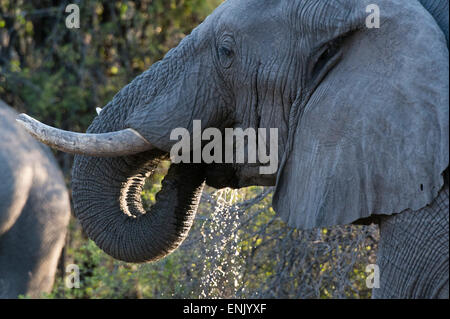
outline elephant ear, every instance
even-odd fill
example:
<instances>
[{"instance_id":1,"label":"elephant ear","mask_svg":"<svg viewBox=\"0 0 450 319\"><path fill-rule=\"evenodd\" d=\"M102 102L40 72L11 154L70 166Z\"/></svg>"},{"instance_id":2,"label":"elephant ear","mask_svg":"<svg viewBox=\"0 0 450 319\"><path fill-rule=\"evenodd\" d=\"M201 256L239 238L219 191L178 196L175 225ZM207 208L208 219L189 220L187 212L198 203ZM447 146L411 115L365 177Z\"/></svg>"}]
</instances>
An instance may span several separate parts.
<instances>
[{"instance_id":1,"label":"elephant ear","mask_svg":"<svg viewBox=\"0 0 450 319\"><path fill-rule=\"evenodd\" d=\"M289 144L280 167L272 206L289 225L302 229L347 224L378 214L388 215L401 212L407 208L417 210L429 204L437 195L443 184L443 173L448 166L449 154L449 73L448 51L445 37L431 16L415 1L380 1L381 25L379 29L367 29L362 18L359 26L343 44L343 58L326 76L295 116L291 116ZM365 7L357 7L361 12L365 12Z\"/></svg>"}]
</instances>

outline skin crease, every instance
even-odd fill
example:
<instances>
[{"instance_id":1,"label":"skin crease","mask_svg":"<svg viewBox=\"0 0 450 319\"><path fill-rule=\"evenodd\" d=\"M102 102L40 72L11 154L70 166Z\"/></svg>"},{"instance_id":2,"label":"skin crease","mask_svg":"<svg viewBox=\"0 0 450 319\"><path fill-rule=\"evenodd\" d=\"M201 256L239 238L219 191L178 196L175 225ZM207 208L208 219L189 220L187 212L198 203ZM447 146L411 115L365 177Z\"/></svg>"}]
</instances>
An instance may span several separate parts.
<instances>
[{"instance_id":1,"label":"skin crease","mask_svg":"<svg viewBox=\"0 0 450 319\"><path fill-rule=\"evenodd\" d=\"M448 30L439 29L449 20L436 15L436 21L417 0L379 0L382 11L382 26L378 29L368 29L365 24L369 0L238 1L227 0L163 59L123 88L93 121L87 133L103 133L133 128L158 150L131 156L111 158L75 157L73 173L73 195L75 212L87 234L105 251L116 258L132 262L157 260L172 252L185 238L193 221L203 179L214 187L241 187L251 185L276 185L273 206L282 219L292 226L305 229L351 223L375 216L395 215L407 216L426 215L425 206L438 207L433 211L440 217L448 206L448 192L442 174L448 166L448 46ZM203 128L278 128L280 166L277 175L261 176L253 165L172 165L154 206L149 212L143 211L139 195L145 178L176 142L169 139L171 130L180 126L192 131L193 120L201 120ZM400 279L398 286L406 285L403 273L420 274L421 264L428 253L435 250L433 238L427 238L422 259L409 269L389 272L389 263L383 264L382 273L392 273L392 279ZM434 297L429 289L418 295L405 288L389 295L383 287L376 297ZM448 245L438 249L443 252L437 270L448 264ZM397 252L400 260L408 253L391 247L383 251L382 257ZM389 228L394 238L414 236L407 231ZM445 278L433 274L437 286L445 285ZM435 13L435 3L423 1Z\"/></svg>"},{"instance_id":2,"label":"skin crease","mask_svg":"<svg viewBox=\"0 0 450 319\"><path fill-rule=\"evenodd\" d=\"M17 298L19 294L28 295L32 297L39 297L41 293L51 291L59 257L63 246L70 214L70 204L67 189L62 175L49 149L38 143L27 134L14 120L18 114L0 100L0 174L2 182L0 186L0 298Z\"/></svg>"}]
</instances>

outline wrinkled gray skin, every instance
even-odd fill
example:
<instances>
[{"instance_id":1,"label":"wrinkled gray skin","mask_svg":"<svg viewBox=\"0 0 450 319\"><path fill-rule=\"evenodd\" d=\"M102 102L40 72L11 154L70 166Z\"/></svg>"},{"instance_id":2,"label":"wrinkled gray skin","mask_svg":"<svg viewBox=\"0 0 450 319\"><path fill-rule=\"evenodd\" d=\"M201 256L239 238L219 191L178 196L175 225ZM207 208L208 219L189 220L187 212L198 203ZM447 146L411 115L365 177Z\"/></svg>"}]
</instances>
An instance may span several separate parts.
<instances>
[{"instance_id":1,"label":"wrinkled gray skin","mask_svg":"<svg viewBox=\"0 0 450 319\"><path fill-rule=\"evenodd\" d=\"M26 133L15 120L17 113L0 100L0 251L0 298L17 298L19 294L25 294L36 298L43 292L50 292L52 287L59 257L63 246L70 214L70 204L67 189L62 175L49 149L37 142Z\"/></svg>"},{"instance_id":2,"label":"wrinkled gray skin","mask_svg":"<svg viewBox=\"0 0 450 319\"><path fill-rule=\"evenodd\" d=\"M399 216L416 221L420 228L422 218L428 218L432 230L444 223L448 207L448 191L444 190L443 172L448 166L448 9L447 1L423 1L435 18L416 0L377 0L381 11L381 29L366 29L366 8L373 0L228 0L222 5L163 59L122 89L93 122L88 132L101 133L133 128L158 149L133 156L106 158L76 156L73 172L73 195L75 212L86 232L100 247L115 258L131 262L155 261L173 251L185 238L193 221L203 181L214 187L242 187L250 185L276 185L273 205L278 214L290 225L303 229L380 220L382 236L381 282L396 282L396 290L387 284L377 290L376 297L445 297L448 277L448 229L435 235L447 239L443 246L427 234L427 230L415 228L411 230L384 226ZM202 127L278 128L280 165L277 175L260 175L256 165L172 165L157 198L157 202L146 214L141 205L140 193L145 178L176 142L169 139L172 129L182 127L192 130L193 119L202 120ZM414 253L420 257L412 258L410 249L400 243L411 241L411 237L422 243ZM425 260L438 249L439 255L432 269L422 268ZM389 256L396 256L398 271L390 269ZM422 278L431 278L431 289L417 289L427 281ZM427 204L432 206L437 217L429 219ZM384 235L391 241L389 246L384 243Z\"/></svg>"}]
</instances>

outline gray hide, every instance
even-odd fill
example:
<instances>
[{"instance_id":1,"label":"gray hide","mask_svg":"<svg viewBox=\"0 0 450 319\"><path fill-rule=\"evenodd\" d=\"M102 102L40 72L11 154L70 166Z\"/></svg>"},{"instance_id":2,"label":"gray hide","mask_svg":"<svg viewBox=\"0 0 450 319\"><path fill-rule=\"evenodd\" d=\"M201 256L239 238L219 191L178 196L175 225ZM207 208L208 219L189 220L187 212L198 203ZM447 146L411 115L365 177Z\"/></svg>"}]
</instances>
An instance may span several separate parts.
<instances>
[{"instance_id":1,"label":"gray hide","mask_svg":"<svg viewBox=\"0 0 450 319\"><path fill-rule=\"evenodd\" d=\"M16 122L17 113L0 100L0 278L0 298L16 298L20 294L25 294L37 298L41 292L50 292L52 287L59 257L63 246L70 214L70 206L68 194L63 177L50 151L44 146L38 143L25 132Z\"/></svg>"}]
</instances>

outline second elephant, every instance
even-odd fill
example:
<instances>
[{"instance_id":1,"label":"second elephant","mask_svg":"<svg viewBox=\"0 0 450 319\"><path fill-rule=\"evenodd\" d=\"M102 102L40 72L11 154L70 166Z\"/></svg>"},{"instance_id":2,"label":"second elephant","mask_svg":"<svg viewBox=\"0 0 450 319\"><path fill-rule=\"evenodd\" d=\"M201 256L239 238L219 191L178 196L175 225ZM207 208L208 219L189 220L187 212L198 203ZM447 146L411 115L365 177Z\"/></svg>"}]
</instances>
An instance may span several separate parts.
<instances>
[{"instance_id":1,"label":"second elephant","mask_svg":"<svg viewBox=\"0 0 450 319\"><path fill-rule=\"evenodd\" d=\"M50 150L32 139L16 122L17 113L10 107L0 100L0 298L16 298L20 295L25 295L36 298L45 292L50 292L52 288L59 258L63 247L70 215L70 205L68 193L63 176Z\"/></svg>"}]
</instances>

